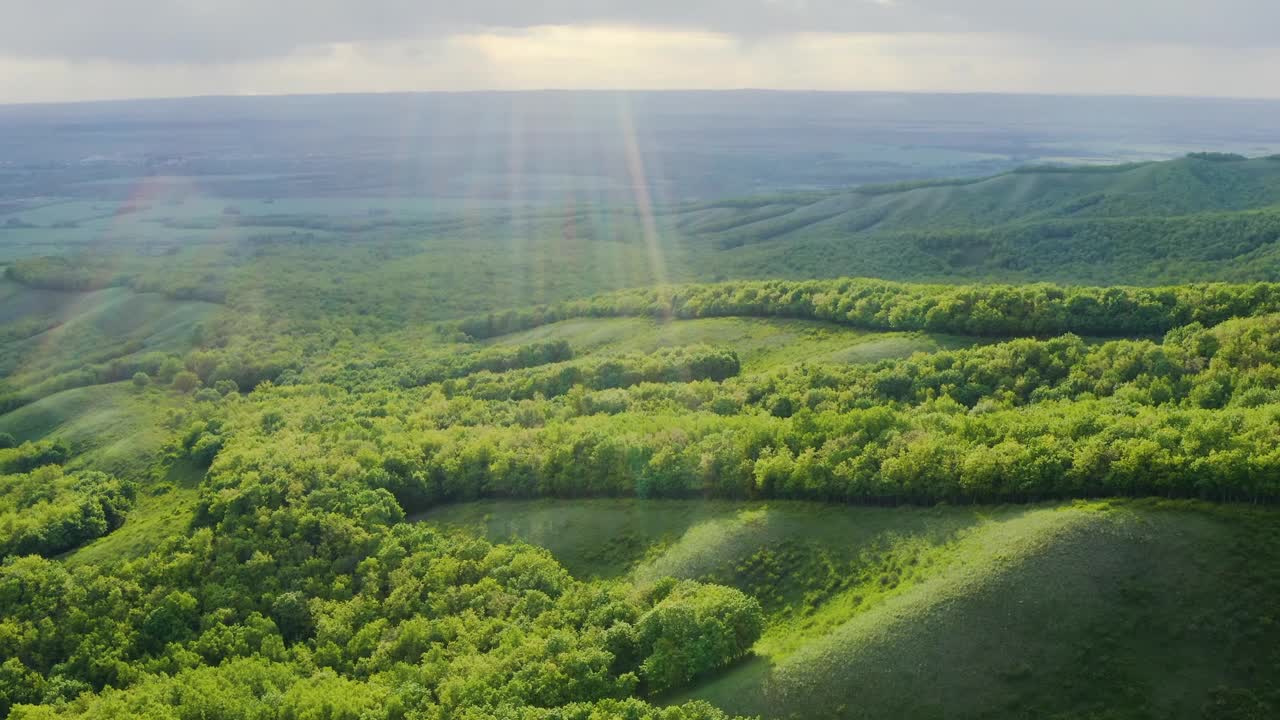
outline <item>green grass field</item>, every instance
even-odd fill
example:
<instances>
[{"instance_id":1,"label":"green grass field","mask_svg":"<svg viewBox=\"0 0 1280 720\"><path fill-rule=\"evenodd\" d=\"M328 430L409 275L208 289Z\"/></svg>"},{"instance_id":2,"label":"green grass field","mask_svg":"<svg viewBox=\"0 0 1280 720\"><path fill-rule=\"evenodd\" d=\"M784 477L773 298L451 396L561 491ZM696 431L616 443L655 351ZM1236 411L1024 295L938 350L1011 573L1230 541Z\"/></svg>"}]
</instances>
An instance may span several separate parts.
<instances>
[{"instance_id":1,"label":"green grass field","mask_svg":"<svg viewBox=\"0 0 1280 720\"><path fill-rule=\"evenodd\" d=\"M155 550L160 543L171 537L175 529L189 527L194 516L194 509L199 496L198 485L204 474L203 470L182 462L170 468L158 482L150 483L143 487L127 520L120 528L67 554L64 558L69 565L93 565L137 558Z\"/></svg>"},{"instance_id":2,"label":"green grass field","mask_svg":"<svg viewBox=\"0 0 1280 720\"><path fill-rule=\"evenodd\" d=\"M914 353L969 347L985 340L978 338L926 333L885 333L864 331L827 323L799 320L731 317L661 322L640 318L574 319L494 338L489 344L512 345L565 340L580 354L597 354L633 352L650 353L663 348L702 344L732 348L740 355L745 373L804 362L857 363L908 357Z\"/></svg>"},{"instance_id":3,"label":"green grass field","mask_svg":"<svg viewBox=\"0 0 1280 720\"><path fill-rule=\"evenodd\" d=\"M478 503L440 508L420 519L448 527L478 528L495 541L521 540L548 547L569 570L582 577L627 577L641 586L665 575L729 583L761 598L771 619L754 658L674 699L704 698L731 712L772 718L1001 717L1016 708L1020 717L1066 717L1102 712L1101 717L1194 717L1217 685L1231 686L1254 673L1274 670L1253 663L1268 652L1228 636L1244 627L1259 642L1274 635L1274 607L1254 581L1280 569L1275 548L1280 521L1275 512L1155 502L1107 503L1096 502L1020 507L857 508L782 502L762 503L588 500ZM1274 545L1254 555L1259 540Z\"/></svg>"},{"instance_id":4,"label":"green grass field","mask_svg":"<svg viewBox=\"0 0 1280 720\"><path fill-rule=\"evenodd\" d=\"M184 353L192 347L192 336L196 327L209 319L218 306L212 303L190 300L178 300L156 293L138 293L123 287L113 287L86 293L66 292L30 288L0 278L0 373L6 383L14 386L32 384L77 369L86 364L126 358L146 352Z\"/></svg>"},{"instance_id":5,"label":"green grass field","mask_svg":"<svg viewBox=\"0 0 1280 720\"><path fill-rule=\"evenodd\" d=\"M174 431L166 425L166 414L185 406L184 398L166 390L153 388L140 391L127 382L65 390L0 416L0 432L9 433L19 440L61 439L67 442L75 455L73 463L78 466L99 468L136 478L144 477L156 453Z\"/></svg>"}]
</instances>

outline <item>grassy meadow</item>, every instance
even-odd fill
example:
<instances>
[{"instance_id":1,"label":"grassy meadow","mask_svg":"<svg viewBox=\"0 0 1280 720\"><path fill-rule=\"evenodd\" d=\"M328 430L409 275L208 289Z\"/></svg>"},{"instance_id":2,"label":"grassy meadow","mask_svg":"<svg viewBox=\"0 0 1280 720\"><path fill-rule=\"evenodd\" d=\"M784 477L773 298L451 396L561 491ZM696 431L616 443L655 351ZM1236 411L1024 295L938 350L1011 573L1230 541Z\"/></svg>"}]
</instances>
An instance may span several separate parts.
<instances>
[{"instance_id":1,"label":"grassy meadow","mask_svg":"<svg viewBox=\"0 0 1280 720\"><path fill-rule=\"evenodd\" d=\"M538 342L564 341L583 352L604 354L651 353L659 349L698 344L706 344L731 348L738 354L746 371L761 371L805 362L824 363L872 363L887 359L905 358L915 353L967 347L982 343L984 339L933 333L873 332L827 323L799 320L737 317L663 321L642 318L576 319L500 336L487 342L492 345L523 345Z\"/></svg>"},{"instance_id":2,"label":"grassy meadow","mask_svg":"<svg viewBox=\"0 0 1280 720\"><path fill-rule=\"evenodd\" d=\"M997 717L1013 712L1046 717L1179 717L1199 714L1214 687L1253 673L1271 673L1276 656L1260 644L1272 617L1270 590L1253 584L1277 571L1276 512L1160 502L1080 502L1058 505L909 508L860 508L789 502L541 500L484 502L441 507L415 519L443 527L479 531L494 542L526 542L548 548L570 571L583 577L626 578L641 587L659 577L672 576L728 584L761 598L770 619L749 660L669 700L705 699L734 713L778 718ZM1260 621L1260 633L1242 642L1236 633Z\"/></svg>"}]
</instances>

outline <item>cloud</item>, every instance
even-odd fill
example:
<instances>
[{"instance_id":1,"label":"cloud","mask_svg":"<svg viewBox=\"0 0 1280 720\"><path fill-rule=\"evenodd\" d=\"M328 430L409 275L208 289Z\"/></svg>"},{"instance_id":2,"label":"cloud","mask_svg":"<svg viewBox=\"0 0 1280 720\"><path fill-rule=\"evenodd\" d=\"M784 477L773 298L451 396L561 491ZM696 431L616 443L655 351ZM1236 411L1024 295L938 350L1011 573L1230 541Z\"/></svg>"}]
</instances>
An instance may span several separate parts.
<instances>
[{"instance_id":1,"label":"cloud","mask_svg":"<svg viewBox=\"0 0 1280 720\"><path fill-rule=\"evenodd\" d=\"M830 0L543 0L145 0L0 0L0 46L7 55L41 59L106 60L145 64L172 63L227 63L292 56L303 49L339 45L373 45L552 26L625 26L760 39L800 33L931 34L972 33L1042 37L1072 47L1112 43L1213 47L1229 49L1275 47L1274 28L1280 27L1280 3L1268 0Z\"/></svg>"},{"instance_id":2,"label":"cloud","mask_svg":"<svg viewBox=\"0 0 1280 720\"><path fill-rule=\"evenodd\" d=\"M13 101L50 101L159 96L495 89L705 89L741 87L798 89L1104 93L1280 97L1272 78L1280 76L1280 49L1224 49L1178 45L1057 47L1048 53L1044 43L1004 33L789 33L750 39L729 33L610 25L560 25L511 30L476 30L441 38L428 36L376 43L330 43L279 57L204 64L126 62L118 60L36 59L0 56L0 97Z\"/></svg>"},{"instance_id":3,"label":"cloud","mask_svg":"<svg viewBox=\"0 0 1280 720\"><path fill-rule=\"evenodd\" d=\"M1257 96L1280 96L1272 78L1280 76L1280 0L665 0L35 0L0 0L0 102L211 94L554 88L698 88L765 87L786 89L1004 91Z\"/></svg>"}]
</instances>

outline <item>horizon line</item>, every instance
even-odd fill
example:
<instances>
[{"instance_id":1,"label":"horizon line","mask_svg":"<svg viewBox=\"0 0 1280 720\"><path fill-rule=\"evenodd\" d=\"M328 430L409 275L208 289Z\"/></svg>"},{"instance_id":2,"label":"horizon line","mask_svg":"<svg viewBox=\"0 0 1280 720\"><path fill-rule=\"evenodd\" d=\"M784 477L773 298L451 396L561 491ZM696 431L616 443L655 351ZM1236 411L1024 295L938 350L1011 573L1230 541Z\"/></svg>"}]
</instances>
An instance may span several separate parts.
<instances>
[{"instance_id":1,"label":"horizon line","mask_svg":"<svg viewBox=\"0 0 1280 720\"><path fill-rule=\"evenodd\" d=\"M497 95L576 94L726 94L735 93L833 95L997 97L1163 100L1206 101L1260 103L1280 103L1280 96L1255 96L1072 92L968 90L851 90L752 87L694 88L568 88L545 87L520 89L481 88L458 90L433 89L394 91L360 91L277 93L218 93L183 95L132 96L75 100L56 100L21 102L6 102L0 99L0 108L48 107L120 103L173 102L204 100L367 97Z\"/></svg>"}]
</instances>

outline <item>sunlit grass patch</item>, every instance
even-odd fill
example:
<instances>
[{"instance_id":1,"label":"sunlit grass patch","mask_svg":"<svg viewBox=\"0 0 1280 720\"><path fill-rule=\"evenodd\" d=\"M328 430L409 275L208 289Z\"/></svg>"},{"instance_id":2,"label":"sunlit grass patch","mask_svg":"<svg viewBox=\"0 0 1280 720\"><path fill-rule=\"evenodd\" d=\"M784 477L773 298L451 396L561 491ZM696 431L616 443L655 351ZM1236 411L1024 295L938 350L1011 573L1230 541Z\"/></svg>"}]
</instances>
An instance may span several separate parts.
<instances>
[{"instance_id":1,"label":"sunlit grass patch","mask_svg":"<svg viewBox=\"0 0 1280 720\"><path fill-rule=\"evenodd\" d=\"M1156 703L1166 716L1193 716L1214 684L1232 682L1228 672L1253 651L1238 643L1245 627L1267 620L1262 588L1280 569L1275 551L1258 552L1261 531L1279 526L1272 511L1156 501L1080 501L1045 505L866 508L777 501L757 503L614 500L489 502L443 507L427 515L427 521L478 528L495 540L519 538L546 546L577 575L630 578L642 584L667 574L739 586L762 601L770 622L751 659L670 700L705 699L732 712L770 718L997 717L1012 707L1067 714Z\"/></svg>"},{"instance_id":2,"label":"sunlit grass patch","mask_svg":"<svg viewBox=\"0 0 1280 720\"><path fill-rule=\"evenodd\" d=\"M803 320L741 317L662 321L640 318L583 318L567 320L495 338L489 343L506 345L565 340L579 353L653 352L659 349L696 344L706 344L731 348L740 355L745 372L758 372L781 366L807 362L844 364L877 362L881 360L907 357L916 352L930 352L971 346L983 341L976 338L925 333L872 332L828 323Z\"/></svg>"}]
</instances>

